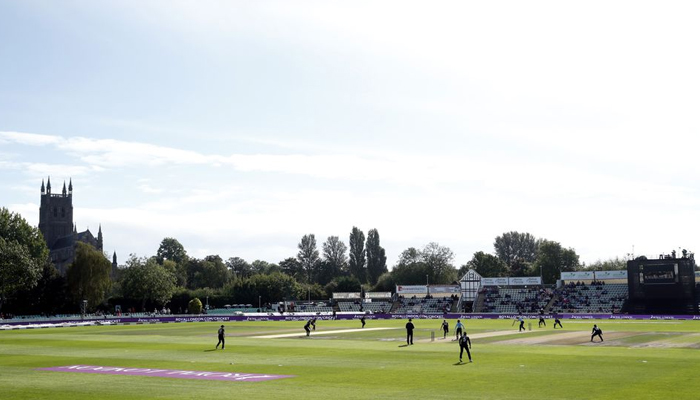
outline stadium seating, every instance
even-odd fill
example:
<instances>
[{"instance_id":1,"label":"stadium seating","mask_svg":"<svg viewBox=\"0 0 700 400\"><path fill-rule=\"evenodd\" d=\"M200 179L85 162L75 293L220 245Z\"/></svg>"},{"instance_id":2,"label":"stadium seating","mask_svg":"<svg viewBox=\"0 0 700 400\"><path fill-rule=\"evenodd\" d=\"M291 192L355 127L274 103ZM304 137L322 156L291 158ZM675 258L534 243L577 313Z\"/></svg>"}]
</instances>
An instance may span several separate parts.
<instances>
[{"instance_id":1,"label":"stadium seating","mask_svg":"<svg viewBox=\"0 0 700 400\"><path fill-rule=\"evenodd\" d=\"M595 282L590 284L570 282L563 287L557 290L557 296L550 311L558 313L604 313L619 312L623 308L624 304L628 297L628 284L606 284Z\"/></svg>"},{"instance_id":2,"label":"stadium seating","mask_svg":"<svg viewBox=\"0 0 700 400\"><path fill-rule=\"evenodd\" d=\"M441 314L452 311L454 300L448 297L446 298L412 298L408 299L401 297L399 300L399 306L391 312L397 314L408 314L412 313L433 314Z\"/></svg>"},{"instance_id":3,"label":"stadium seating","mask_svg":"<svg viewBox=\"0 0 700 400\"><path fill-rule=\"evenodd\" d=\"M501 288L497 286L486 286L480 290L479 295L482 299L474 304L480 304L480 309L475 312L494 313L536 313L541 310L545 310L555 293L550 289L539 287L515 288Z\"/></svg>"},{"instance_id":4,"label":"stadium seating","mask_svg":"<svg viewBox=\"0 0 700 400\"><path fill-rule=\"evenodd\" d=\"M361 312L370 311L374 313L382 313L389 312L392 306L390 302L384 301L378 301L374 300L376 301L363 303L350 301L338 302L338 308L340 312Z\"/></svg>"}]
</instances>

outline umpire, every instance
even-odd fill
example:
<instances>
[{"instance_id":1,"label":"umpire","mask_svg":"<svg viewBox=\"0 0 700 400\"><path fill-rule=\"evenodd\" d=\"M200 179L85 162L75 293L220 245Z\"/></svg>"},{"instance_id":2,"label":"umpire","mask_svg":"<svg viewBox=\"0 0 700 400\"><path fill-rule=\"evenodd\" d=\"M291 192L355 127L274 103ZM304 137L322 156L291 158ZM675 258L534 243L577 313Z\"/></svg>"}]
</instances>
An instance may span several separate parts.
<instances>
[{"instance_id":1,"label":"umpire","mask_svg":"<svg viewBox=\"0 0 700 400\"><path fill-rule=\"evenodd\" d=\"M407 345L413 345L413 331L415 327L410 317L406 325L407 339Z\"/></svg>"}]
</instances>

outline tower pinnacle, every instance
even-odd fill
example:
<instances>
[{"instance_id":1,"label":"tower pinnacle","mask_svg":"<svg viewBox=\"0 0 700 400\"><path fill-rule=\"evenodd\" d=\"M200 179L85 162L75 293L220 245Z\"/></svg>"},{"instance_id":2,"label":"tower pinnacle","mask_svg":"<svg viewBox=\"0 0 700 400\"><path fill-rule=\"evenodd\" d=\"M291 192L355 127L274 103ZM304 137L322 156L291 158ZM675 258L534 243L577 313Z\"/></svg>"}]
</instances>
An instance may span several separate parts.
<instances>
[{"instance_id":1,"label":"tower pinnacle","mask_svg":"<svg viewBox=\"0 0 700 400\"><path fill-rule=\"evenodd\" d=\"M103 249L103 237L101 228L101 224L100 224L98 229L97 244L98 250L102 251Z\"/></svg>"}]
</instances>

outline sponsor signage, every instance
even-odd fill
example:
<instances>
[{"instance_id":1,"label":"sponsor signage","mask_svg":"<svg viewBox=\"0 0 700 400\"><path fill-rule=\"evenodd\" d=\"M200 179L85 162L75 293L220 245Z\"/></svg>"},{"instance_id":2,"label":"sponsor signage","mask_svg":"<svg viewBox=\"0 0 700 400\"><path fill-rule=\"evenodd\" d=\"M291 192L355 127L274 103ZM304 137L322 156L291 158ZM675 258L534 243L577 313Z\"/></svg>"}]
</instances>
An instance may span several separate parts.
<instances>
[{"instance_id":1,"label":"sponsor signage","mask_svg":"<svg viewBox=\"0 0 700 400\"><path fill-rule=\"evenodd\" d=\"M361 293L359 292L340 292L336 293L333 293L333 298L336 299L360 299L361 297Z\"/></svg>"},{"instance_id":2,"label":"sponsor signage","mask_svg":"<svg viewBox=\"0 0 700 400\"><path fill-rule=\"evenodd\" d=\"M67 366L47 368L39 368L38 370L50 371L69 372L138 376L147 376L188 379L214 380L236 382L242 381L251 382L255 382L294 377L293 375L281 375L259 374L232 372L221 372L178 370L143 368L132 368L80 365Z\"/></svg>"},{"instance_id":3,"label":"sponsor signage","mask_svg":"<svg viewBox=\"0 0 700 400\"><path fill-rule=\"evenodd\" d=\"M562 272L561 275L561 280L593 280L594 278L593 271L580 271L578 272Z\"/></svg>"},{"instance_id":4,"label":"sponsor signage","mask_svg":"<svg viewBox=\"0 0 700 400\"><path fill-rule=\"evenodd\" d=\"M507 286L508 284L508 278L482 278L481 283L484 286Z\"/></svg>"},{"instance_id":5,"label":"sponsor signage","mask_svg":"<svg viewBox=\"0 0 700 400\"><path fill-rule=\"evenodd\" d=\"M430 287L429 285L430 294L459 294L460 292L460 287L456 285L431 285Z\"/></svg>"},{"instance_id":6,"label":"sponsor signage","mask_svg":"<svg viewBox=\"0 0 700 400\"><path fill-rule=\"evenodd\" d=\"M541 283L541 278L539 277L512 277L514 278L509 278L509 285L513 286L534 285L540 285Z\"/></svg>"},{"instance_id":7,"label":"sponsor signage","mask_svg":"<svg viewBox=\"0 0 700 400\"><path fill-rule=\"evenodd\" d=\"M373 313L373 319L402 319L406 318L431 319L439 318L454 319L507 319L514 318L517 314L507 313L503 314L493 313L460 314L452 313L423 314L419 312L403 314ZM637 314L611 314L607 313L593 314L582 314L558 313L552 315L564 319L606 319L615 320L619 319L642 320L700 320L700 315L659 315ZM51 323L43 322L12 321L0 323L0 330L21 329L36 329L56 327L83 326L89 324L100 325L95 321L82 321L51 320ZM224 319L231 322L238 321L306 321L311 314L287 315L271 314L266 316L261 315L237 316L224 317ZM136 324L136 318L111 319L109 324ZM335 319L350 320L355 319L359 313L338 313ZM207 322L208 320L193 318L186 319L179 318L179 322ZM326 320L334 319L332 315L328 313L319 315L313 314L316 318ZM162 323L175 322L173 317L162 317L157 319ZM539 318L539 314L525 314L526 318L535 319ZM156 323L154 318L150 323Z\"/></svg>"},{"instance_id":8,"label":"sponsor signage","mask_svg":"<svg viewBox=\"0 0 700 400\"><path fill-rule=\"evenodd\" d=\"M627 278L627 270L619 270L614 271L589 271L567 272L561 272L561 280L569 281L572 280L611 280L615 279L626 280Z\"/></svg>"},{"instance_id":9,"label":"sponsor signage","mask_svg":"<svg viewBox=\"0 0 700 400\"><path fill-rule=\"evenodd\" d=\"M628 275L626 270L620 270L618 271L595 271L594 274L596 280L607 280L616 279L627 280Z\"/></svg>"},{"instance_id":10,"label":"sponsor signage","mask_svg":"<svg viewBox=\"0 0 700 400\"><path fill-rule=\"evenodd\" d=\"M392 295L391 292L365 292L365 298L370 299L374 299L391 298Z\"/></svg>"},{"instance_id":11,"label":"sponsor signage","mask_svg":"<svg viewBox=\"0 0 700 400\"><path fill-rule=\"evenodd\" d=\"M508 278L502 277L504 278L482 278L482 286L516 286L537 285L541 284L541 277L524 277Z\"/></svg>"},{"instance_id":12,"label":"sponsor signage","mask_svg":"<svg viewBox=\"0 0 700 400\"><path fill-rule=\"evenodd\" d=\"M396 293L400 295L413 294L427 294L427 285L396 285Z\"/></svg>"}]
</instances>

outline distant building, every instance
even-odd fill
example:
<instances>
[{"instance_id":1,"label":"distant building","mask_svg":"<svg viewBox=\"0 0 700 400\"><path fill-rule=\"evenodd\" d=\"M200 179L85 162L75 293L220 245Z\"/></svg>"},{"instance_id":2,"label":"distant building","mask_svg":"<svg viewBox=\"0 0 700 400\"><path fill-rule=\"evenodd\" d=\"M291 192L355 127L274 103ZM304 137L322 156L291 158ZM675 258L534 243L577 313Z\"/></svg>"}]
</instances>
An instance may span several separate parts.
<instances>
[{"instance_id":1,"label":"distant building","mask_svg":"<svg viewBox=\"0 0 700 400\"><path fill-rule=\"evenodd\" d=\"M72 178L69 182L68 189L64 181L62 192L54 195L51 190L50 176L45 187L42 179L39 228L43 235L50 252L50 257L54 265L61 274L65 275L68 267L74 260L77 241L89 244L99 251L103 252L103 238L101 224L98 229L97 239L89 230L77 233L77 228L73 221L72 186ZM113 275L117 267L116 251L113 256L112 269Z\"/></svg>"}]
</instances>

